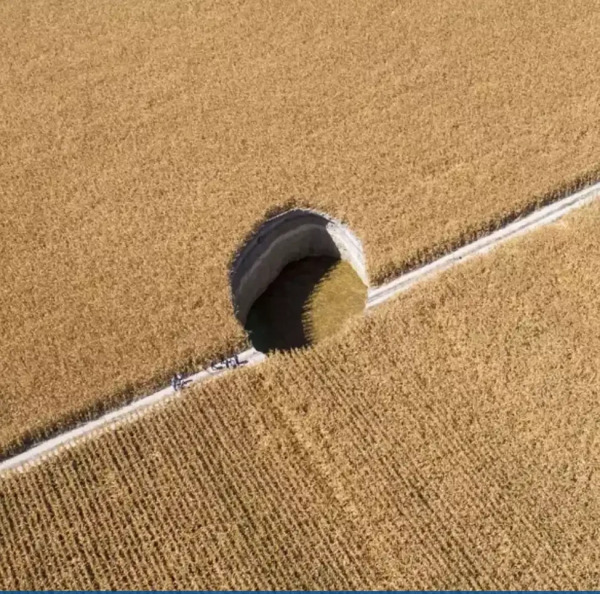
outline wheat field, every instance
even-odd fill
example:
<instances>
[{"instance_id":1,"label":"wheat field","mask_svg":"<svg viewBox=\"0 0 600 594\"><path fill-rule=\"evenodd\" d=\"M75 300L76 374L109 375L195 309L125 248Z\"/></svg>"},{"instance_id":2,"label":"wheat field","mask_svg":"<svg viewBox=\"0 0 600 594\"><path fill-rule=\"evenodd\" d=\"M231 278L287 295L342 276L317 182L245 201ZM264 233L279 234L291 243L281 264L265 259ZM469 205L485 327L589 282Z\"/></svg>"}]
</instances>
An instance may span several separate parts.
<instances>
[{"instance_id":1,"label":"wheat field","mask_svg":"<svg viewBox=\"0 0 600 594\"><path fill-rule=\"evenodd\" d=\"M234 317L229 299L228 266L238 247L269 212L291 206L310 206L347 222L364 242L371 281L376 282L424 261L564 191L598 177L600 8L588 0L551 0L541 3L477 0L277 3L261 0L232 5L207 2L141 0L4 0L0 5L0 341L0 452L5 453L48 431L163 384L174 370L190 370L243 344L245 336Z\"/></svg>"},{"instance_id":2,"label":"wheat field","mask_svg":"<svg viewBox=\"0 0 600 594\"><path fill-rule=\"evenodd\" d=\"M599 481L600 347L600 205L595 205L437 277L350 324L346 331L309 349L277 354L258 367L241 370L206 384L136 420L82 443L21 473L14 472L0 480L0 585L6 588L274 588L587 589L600 583L600 485Z\"/></svg>"}]
</instances>

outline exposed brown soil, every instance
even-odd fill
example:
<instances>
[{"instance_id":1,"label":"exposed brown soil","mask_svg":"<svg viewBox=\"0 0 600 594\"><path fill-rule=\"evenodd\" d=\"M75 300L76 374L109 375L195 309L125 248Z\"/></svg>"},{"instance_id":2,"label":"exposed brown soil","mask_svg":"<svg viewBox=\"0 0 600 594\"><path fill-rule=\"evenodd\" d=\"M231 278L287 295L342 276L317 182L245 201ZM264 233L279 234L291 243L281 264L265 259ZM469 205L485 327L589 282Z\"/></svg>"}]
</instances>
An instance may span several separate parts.
<instances>
[{"instance_id":1,"label":"exposed brown soil","mask_svg":"<svg viewBox=\"0 0 600 594\"><path fill-rule=\"evenodd\" d=\"M429 258L571 186L597 176L600 129L600 7L590 0L485 1L478 0L276 3L253 0L240 4L145 0L4 0L0 5L0 335L0 451L95 408L125 399L162 383L175 369L194 367L241 344L245 337L230 308L227 267L237 247L268 212L292 205L307 205L346 221L364 242L371 277L378 280Z\"/></svg>"},{"instance_id":2,"label":"exposed brown soil","mask_svg":"<svg viewBox=\"0 0 600 594\"><path fill-rule=\"evenodd\" d=\"M138 420L75 447L25 472L0 480L0 585L6 588L286 588L593 589L600 581L600 431L600 358L600 207L596 205L416 288L352 324L348 331L310 349L273 357L264 364L209 383Z\"/></svg>"}]
</instances>

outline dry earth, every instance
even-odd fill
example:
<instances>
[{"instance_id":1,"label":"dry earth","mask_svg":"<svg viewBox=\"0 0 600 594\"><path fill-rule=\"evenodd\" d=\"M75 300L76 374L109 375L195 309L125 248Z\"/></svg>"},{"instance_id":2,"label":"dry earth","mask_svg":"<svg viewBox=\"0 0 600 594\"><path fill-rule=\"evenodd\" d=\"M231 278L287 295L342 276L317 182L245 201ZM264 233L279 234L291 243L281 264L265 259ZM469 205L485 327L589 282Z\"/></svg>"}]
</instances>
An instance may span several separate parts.
<instances>
[{"instance_id":1,"label":"dry earth","mask_svg":"<svg viewBox=\"0 0 600 594\"><path fill-rule=\"evenodd\" d=\"M244 336L230 309L227 266L243 238L271 211L289 205L309 205L348 222L365 243L371 279L379 279L423 261L567 187L596 177L598 165L600 62L600 6L588 0L555 0L533 3L520 0L477 0L278 3L260 0L231 4L182 0L3 0L0 9L0 453L90 410L150 389L176 369L190 368L242 343Z\"/></svg>"},{"instance_id":2,"label":"dry earth","mask_svg":"<svg viewBox=\"0 0 600 594\"><path fill-rule=\"evenodd\" d=\"M16 472L0 481L0 585L6 588L368 588L594 589L600 582L600 435L597 420L600 414L600 205L593 206L422 285L350 325L347 331L308 350L274 356L264 364L203 385L139 420L80 444L20 474Z\"/></svg>"}]
</instances>

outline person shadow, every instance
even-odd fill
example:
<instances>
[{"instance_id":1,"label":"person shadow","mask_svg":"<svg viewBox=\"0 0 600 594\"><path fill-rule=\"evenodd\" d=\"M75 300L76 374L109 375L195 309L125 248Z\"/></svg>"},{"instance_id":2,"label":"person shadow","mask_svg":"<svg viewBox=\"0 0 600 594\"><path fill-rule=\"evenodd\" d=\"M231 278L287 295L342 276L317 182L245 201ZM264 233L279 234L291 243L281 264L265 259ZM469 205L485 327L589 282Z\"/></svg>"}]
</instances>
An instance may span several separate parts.
<instances>
[{"instance_id":1,"label":"person shadow","mask_svg":"<svg viewBox=\"0 0 600 594\"><path fill-rule=\"evenodd\" d=\"M326 256L307 257L287 265L278 276L255 302L248 313L245 328L253 345L256 350L267 353L277 350L285 351L310 346L311 342L310 333L306 325L305 313L311 297L319 284L335 266L339 259Z\"/></svg>"}]
</instances>

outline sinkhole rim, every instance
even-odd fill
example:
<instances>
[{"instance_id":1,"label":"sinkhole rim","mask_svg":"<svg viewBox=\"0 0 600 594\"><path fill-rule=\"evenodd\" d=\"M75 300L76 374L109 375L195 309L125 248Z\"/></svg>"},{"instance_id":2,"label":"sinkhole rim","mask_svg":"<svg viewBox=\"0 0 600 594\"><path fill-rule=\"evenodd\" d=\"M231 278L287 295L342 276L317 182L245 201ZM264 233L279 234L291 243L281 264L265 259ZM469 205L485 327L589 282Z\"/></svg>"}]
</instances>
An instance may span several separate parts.
<instances>
[{"instance_id":1,"label":"sinkhole rim","mask_svg":"<svg viewBox=\"0 0 600 594\"><path fill-rule=\"evenodd\" d=\"M344 223L326 214L313 209L299 208L292 208L267 219L262 222L255 231L248 236L236 253L229 270L230 294L235 315L242 327L246 324L248 313L255 302L274 281L288 264L306 258L316 256L329 256L349 263L368 290L370 286L363 246L358 236Z\"/></svg>"}]
</instances>

